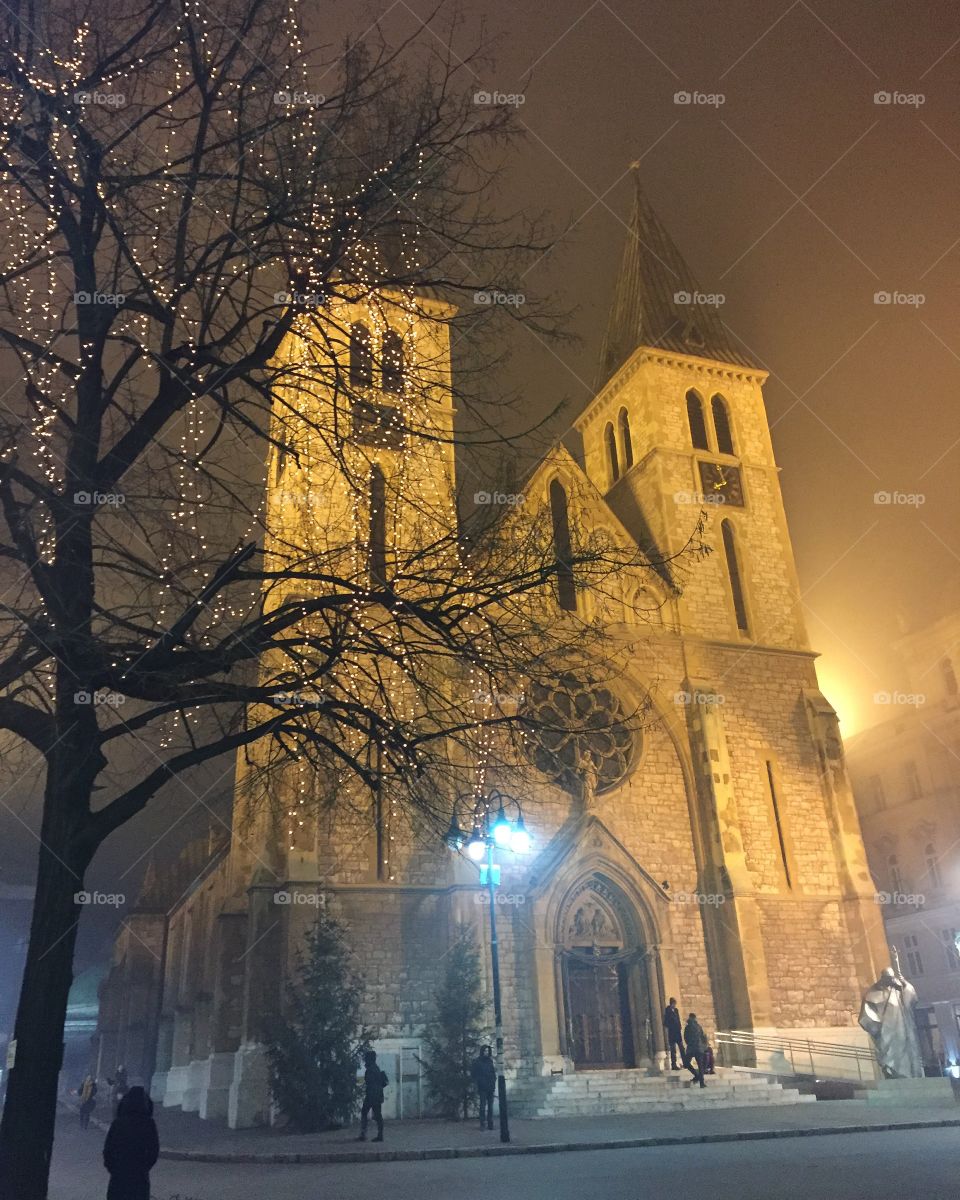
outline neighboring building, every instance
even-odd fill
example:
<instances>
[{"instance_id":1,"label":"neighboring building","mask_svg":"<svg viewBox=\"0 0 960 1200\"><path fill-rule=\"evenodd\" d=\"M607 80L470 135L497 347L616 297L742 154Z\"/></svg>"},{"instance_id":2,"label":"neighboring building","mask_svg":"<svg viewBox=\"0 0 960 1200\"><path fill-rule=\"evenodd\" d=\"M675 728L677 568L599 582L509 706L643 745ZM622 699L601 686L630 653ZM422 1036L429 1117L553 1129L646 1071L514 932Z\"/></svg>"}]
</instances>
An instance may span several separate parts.
<instances>
[{"instance_id":1,"label":"neighboring building","mask_svg":"<svg viewBox=\"0 0 960 1200\"><path fill-rule=\"evenodd\" d=\"M909 692L877 693L876 702L889 707L890 719L847 740L848 761L867 852L890 943L897 948L903 972L917 987L921 1030L928 1067L960 1065L960 957L955 940L960 930L960 692L957 675L960 670L960 611L902 638L898 644L908 674Z\"/></svg>"},{"instance_id":2,"label":"neighboring building","mask_svg":"<svg viewBox=\"0 0 960 1200\"><path fill-rule=\"evenodd\" d=\"M614 636L638 641L609 689L578 685L581 701L613 714L653 699L642 733L591 743L595 788L578 777L567 791L546 777L524 803L535 852L504 867L503 890L525 901L503 908L500 941L508 1066L516 1074L646 1065L663 1047L662 1008L672 994L710 1030L730 1028L862 1044L856 1021L863 989L886 964L886 947L833 710L817 687L761 389L767 374L734 346L716 311L698 303L699 287L639 188L603 351L599 390L573 425L583 447L583 466L558 445L526 482L524 508L551 512L559 564L570 523L600 529L666 565L687 543L706 493L706 540L715 548L678 587L669 566L623 574L621 598L578 593L562 570L544 600L560 622L576 615L604 622ZM475 922L487 944L475 866L392 813L342 803L320 815L302 801L317 782L300 772L290 778L282 821L264 809L250 813L239 788L229 852L212 856L183 897L127 920L103 994L103 1037L147 1076L162 1102L245 1126L270 1120L263 1036L318 896L345 920L368 986L367 1022L380 1028L379 1048L415 1106L406 1082L458 922ZM342 373L358 391L342 452L371 487L358 492L317 437L298 458L275 456L269 471L269 528L307 528L322 549L349 544L371 575L387 569L388 548L404 538L431 538L419 506L396 502L405 489L434 490L448 521L455 521L448 309L419 299L414 325L391 324L379 306L337 302L336 326L352 329ZM437 380L428 417L439 434L408 444L403 377L428 360ZM295 399L324 423L342 405L341 392Z\"/></svg>"}]
</instances>

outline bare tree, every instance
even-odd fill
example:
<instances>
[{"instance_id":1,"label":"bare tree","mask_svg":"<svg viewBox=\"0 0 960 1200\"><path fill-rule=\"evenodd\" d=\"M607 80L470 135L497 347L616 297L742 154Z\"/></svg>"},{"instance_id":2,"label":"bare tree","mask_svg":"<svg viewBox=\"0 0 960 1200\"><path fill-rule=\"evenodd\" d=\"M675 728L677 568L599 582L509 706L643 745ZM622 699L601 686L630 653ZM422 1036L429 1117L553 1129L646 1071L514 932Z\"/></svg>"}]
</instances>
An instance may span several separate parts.
<instances>
[{"instance_id":1,"label":"bare tree","mask_svg":"<svg viewBox=\"0 0 960 1200\"><path fill-rule=\"evenodd\" d=\"M370 351L375 368L397 393L392 412L371 401L367 380L350 378L351 317L361 306L386 328L423 316L477 345L512 309L455 304L482 289L509 292L526 253L538 251L538 231L490 212L491 161L511 132L507 110L476 108L466 63L432 28L396 45L373 33L341 54L307 56L287 0L134 0L128 5L39 0L7 7L0 66L4 246L0 339L17 368L0 416L0 559L5 585L0 612L0 728L42 756L44 788L36 898L0 1140L5 1196L36 1200L46 1195L61 1044L79 911L73 899L100 844L183 773L216 757L240 753L251 780L305 759L333 798L352 787L387 788L439 828L468 762L514 761L536 720L498 695L598 659L599 623L560 617L548 598L559 571L604 596L639 558L613 531L575 531L561 564L548 512L522 510L463 544L449 487L414 496L401 469L384 482L381 506L407 505L406 533L378 556L368 514L371 473L386 445L409 466L415 445L433 445L451 468L459 435L435 413L444 353L421 345L403 368L383 338ZM347 516L336 526L311 521L311 501L334 486ZM495 413L473 422L481 441L498 437ZM525 317L548 333L552 316L528 303ZM268 465L274 498L291 489L288 506L263 499Z\"/></svg>"}]
</instances>

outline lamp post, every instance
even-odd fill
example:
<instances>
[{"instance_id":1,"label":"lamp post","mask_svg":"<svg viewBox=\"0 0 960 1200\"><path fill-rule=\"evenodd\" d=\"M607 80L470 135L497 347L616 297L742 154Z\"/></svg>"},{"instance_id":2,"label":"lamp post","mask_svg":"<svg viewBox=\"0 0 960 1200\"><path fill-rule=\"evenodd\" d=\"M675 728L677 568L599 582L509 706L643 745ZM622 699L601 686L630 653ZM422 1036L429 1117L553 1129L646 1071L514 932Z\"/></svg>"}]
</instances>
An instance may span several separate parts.
<instances>
[{"instance_id":1,"label":"lamp post","mask_svg":"<svg viewBox=\"0 0 960 1200\"><path fill-rule=\"evenodd\" d=\"M500 876L500 867L493 857L497 849L521 853L529 848L530 840L524 824L519 801L495 789L475 801L471 833L467 838L459 828L455 808L446 840L449 847L458 851L465 847L469 858L480 865L481 883L487 885L490 923L492 979L495 1029L498 1104L501 1142L510 1142L508 1108L504 1070L504 1046L496 907L496 890ZM508 820L505 807L507 802L517 808L516 820ZM495 805L498 810L492 826L488 814Z\"/></svg>"}]
</instances>

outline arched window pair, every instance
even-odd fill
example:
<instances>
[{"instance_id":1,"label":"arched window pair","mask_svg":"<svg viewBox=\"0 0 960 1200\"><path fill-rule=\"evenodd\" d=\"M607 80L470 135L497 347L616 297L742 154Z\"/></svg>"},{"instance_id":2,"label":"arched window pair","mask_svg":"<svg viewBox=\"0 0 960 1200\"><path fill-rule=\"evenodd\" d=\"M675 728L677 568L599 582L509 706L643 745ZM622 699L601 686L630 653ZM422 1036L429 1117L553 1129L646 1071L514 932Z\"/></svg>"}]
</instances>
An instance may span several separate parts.
<instances>
[{"instance_id":1,"label":"arched window pair","mask_svg":"<svg viewBox=\"0 0 960 1200\"><path fill-rule=\"evenodd\" d=\"M725 518L721 523L721 531L728 581L730 588L737 628L742 633L749 634L749 624L741 571L740 559L733 522Z\"/></svg>"},{"instance_id":2,"label":"arched window pair","mask_svg":"<svg viewBox=\"0 0 960 1200\"><path fill-rule=\"evenodd\" d=\"M370 388L374 386L374 363L372 338L369 328L363 323L354 323L350 330L350 348L349 375L351 386L358 388ZM400 334L389 329L382 338L381 353L381 386L384 391L398 393L403 392L405 372L403 340Z\"/></svg>"},{"instance_id":3,"label":"arched window pair","mask_svg":"<svg viewBox=\"0 0 960 1200\"><path fill-rule=\"evenodd\" d=\"M710 446L706 418L702 399L696 391L691 389L686 394L687 414L692 446L696 449L710 451ZM712 397L710 405L717 452L733 456L735 451L728 409L725 400L717 393Z\"/></svg>"},{"instance_id":4,"label":"arched window pair","mask_svg":"<svg viewBox=\"0 0 960 1200\"><path fill-rule=\"evenodd\" d=\"M626 408L621 408L617 418L617 427L615 431L613 422L608 422L604 431L604 437L611 483L617 482L621 474L621 462L623 473L631 468L634 461L629 418Z\"/></svg>"}]
</instances>

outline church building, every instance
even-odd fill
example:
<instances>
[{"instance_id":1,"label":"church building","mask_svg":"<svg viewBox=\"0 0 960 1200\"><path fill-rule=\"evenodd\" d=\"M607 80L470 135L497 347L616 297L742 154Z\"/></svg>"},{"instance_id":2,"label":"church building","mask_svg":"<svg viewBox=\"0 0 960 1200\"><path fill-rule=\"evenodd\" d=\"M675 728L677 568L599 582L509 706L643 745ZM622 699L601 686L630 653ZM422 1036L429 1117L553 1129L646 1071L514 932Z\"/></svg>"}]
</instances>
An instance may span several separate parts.
<instances>
[{"instance_id":1,"label":"church building","mask_svg":"<svg viewBox=\"0 0 960 1200\"><path fill-rule=\"evenodd\" d=\"M699 519L709 552L674 586L666 568L622 579L622 611L559 578L550 601L563 613L603 619L630 650L604 688L572 698L576 704L628 711L649 703L643 727L608 741L590 788L572 789L546 778L523 802L531 849L504 862L498 918L507 1075L521 1091L524 1080L597 1069L654 1068L664 1048L662 1010L671 995L707 1029L862 1045L856 1022L863 990L889 961L834 710L818 688L763 397L766 372L738 348L637 183L633 211L593 398L524 484L524 507L550 512L557 539L569 525L604 528L662 564L681 553ZM488 973L488 919L476 865L384 813L375 825L347 806L318 814L291 801L282 827L271 817L246 817L242 775L230 838L188 847L175 868L152 875L118 936L101 998L99 1059L105 1071L121 1061L161 1102L242 1128L271 1120L262 1019L277 1008L302 935L321 903L346 923L367 988L367 1023L376 1027L397 1116L419 1114L426 1103L417 1059L448 949L464 921L475 926ZM409 338L432 363L431 420L449 432L454 425L447 309L424 300L414 326L349 313L351 379L365 389L368 420L388 432ZM359 520L348 490L336 482L344 466L316 437L294 461L272 461L268 481L269 528L301 518L308 474L314 526L343 531ZM437 437L403 464L418 487L448 490L447 512L455 523L452 440ZM379 538L390 541L395 440L382 436L369 473L371 511L384 514Z\"/></svg>"}]
</instances>

